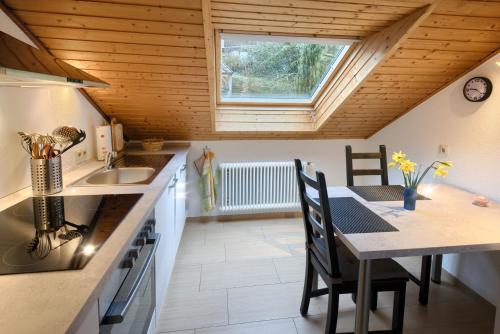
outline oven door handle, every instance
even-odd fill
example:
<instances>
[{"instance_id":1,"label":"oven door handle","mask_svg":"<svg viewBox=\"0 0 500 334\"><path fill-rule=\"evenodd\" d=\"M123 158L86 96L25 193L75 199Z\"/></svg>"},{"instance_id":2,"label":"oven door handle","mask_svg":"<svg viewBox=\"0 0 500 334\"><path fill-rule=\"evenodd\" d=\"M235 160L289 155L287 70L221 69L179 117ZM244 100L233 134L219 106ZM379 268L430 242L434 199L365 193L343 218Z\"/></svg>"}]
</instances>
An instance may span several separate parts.
<instances>
[{"instance_id":1,"label":"oven door handle","mask_svg":"<svg viewBox=\"0 0 500 334\"><path fill-rule=\"evenodd\" d=\"M123 322L127 311L138 291L141 284L144 279L149 268L152 264L153 259L160 240L160 234L156 233L148 239L154 242L149 243L144 246L140 255L135 264L139 264L142 263L140 268L132 268L129 273L132 277L127 276L127 277L122 285L115 298L108 309L102 321L102 324L114 324ZM145 248L150 250L145 252ZM127 290L122 291L123 287ZM145 259L143 256L144 253Z\"/></svg>"}]
</instances>

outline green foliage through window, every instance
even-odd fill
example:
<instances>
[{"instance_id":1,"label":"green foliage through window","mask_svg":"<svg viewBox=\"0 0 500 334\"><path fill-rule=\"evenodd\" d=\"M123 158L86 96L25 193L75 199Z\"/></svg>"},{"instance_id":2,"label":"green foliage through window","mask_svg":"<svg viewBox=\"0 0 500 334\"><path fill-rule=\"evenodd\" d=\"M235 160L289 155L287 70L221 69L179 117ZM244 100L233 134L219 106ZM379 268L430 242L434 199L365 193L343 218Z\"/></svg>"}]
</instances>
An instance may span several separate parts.
<instances>
[{"instance_id":1,"label":"green foliage through window","mask_svg":"<svg viewBox=\"0 0 500 334\"><path fill-rule=\"evenodd\" d=\"M298 42L288 39L267 40L249 36L245 37L231 38L235 35L223 35L221 41L221 81L220 86L222 99L230 101L232 99L246 100L259 99L283 99L310 100L330 71L337 63L348 47L344 44L324 43L305 42L301 38Z\"/></svg>"}]
</instances>

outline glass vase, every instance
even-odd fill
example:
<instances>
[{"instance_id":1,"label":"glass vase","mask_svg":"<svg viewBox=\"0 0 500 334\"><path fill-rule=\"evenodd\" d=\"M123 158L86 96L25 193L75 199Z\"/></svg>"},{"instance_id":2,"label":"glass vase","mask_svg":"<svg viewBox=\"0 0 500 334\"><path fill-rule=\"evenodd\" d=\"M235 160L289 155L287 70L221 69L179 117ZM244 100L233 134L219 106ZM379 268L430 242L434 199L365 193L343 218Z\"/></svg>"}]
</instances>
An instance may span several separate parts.
<instances>
[{"instance_id":1,"label":"glass vase","mask_svg":"<svg viewBox=\"0 0 500 334\"><path fill-rule=\"evenodd\" d=\"M404 190L403 194L404 200L404 209L413 211L416 207L417 195L417 189L413 188L409 188L407 186Z\"/></svg>"}]
</instances>

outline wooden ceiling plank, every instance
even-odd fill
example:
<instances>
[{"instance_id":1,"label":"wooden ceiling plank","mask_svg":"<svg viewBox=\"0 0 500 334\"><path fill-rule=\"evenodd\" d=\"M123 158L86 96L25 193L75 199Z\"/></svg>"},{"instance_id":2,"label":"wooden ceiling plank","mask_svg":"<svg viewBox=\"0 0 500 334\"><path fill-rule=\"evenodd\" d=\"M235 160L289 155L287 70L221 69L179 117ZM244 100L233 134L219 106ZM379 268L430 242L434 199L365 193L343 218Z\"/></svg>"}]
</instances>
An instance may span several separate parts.
<instances>
[{"instance_id":1,"label":"wooden ceiling plank","mask_svg":"<svg viewBox=\"0 0 500 334\"><path fill-rule=\"evenodd\" d=\"M185 47L177 46L162 46L154 45L132 44L105 42L70 40L55 39L49 38L42 38L41 41L51 49L54 50L80 51L91 52L104 52L124 54L174 57L187 58L205 58L205 52L204 48Z\"/></svg>"},{"instance_id":2,"label":"wooden ceiling plank","mask_svg":"<svg viewBox=\"0 0 500 334\"><path fill-rule=\"evenodd\" d=\"M166 65L192 66L199 67L204 66L205 62L205 59L197 58L184 58L160 56L138 55L123 54L104 52L89 52L79 51L57 50L53 50L52 53L57 57L63 59L73 60L96 61L115 62L139 64Z\"/></svg>"},{"instance_id":3,"label":"wooden ceiling plank","mask_svg":"<svg viewBox=\"0 0 500 334\"><path fill-rule=\"evenodd\" d=\"M192 23L196 24L201 22L201 12L197 10L170 8L143 6L135 4L122 4L90 1L60 0L43 0L43 6L40 5L40 0L4 0L8 6L16 10L27 10L46 13L73 14L88 16L105 17L112 18L142 20L166 22L187 23Z\"/></svg>"},{"instance_id":4,"label":"wooden ceiling plank","mask_svg":"<svg viewBox=\"0 0 500 334\"><path fill-rule=\"evenodd\" d=\"M163 65L141 64L124 63L106 62L87 61L69 60L64 60L68 63L82 70L102 70L122 72L135 72L152 73L175 74L207 75L207 71L206 67L183 66L175 65L177 66Z\"/></svg>"},{"instance_id":5,"label":"wooden ceiling plank","mask_svg":"<svg viewBox=\"0 0 500 334\"><path fill-rule=\"evenodd\" d=\"M26 25L33 25L57 27L83 28L112 31L154 33L163 35L196 36L203 37L203 28L201 24L192 24L138 20L111 18L83 16L79 15L72 15L52 13L46 13L26 11L17 11L15 12Z\"/></svg>"},{"instance_id":6,"label":"wooden ceiling plank","mask_svg":"<svg viewBox=\"0 0 500 334\"><path fill-rule=\"evenodd\" d=\"M271 7L284 8L288 9L292 8L301 9L311 9L352 12L361 13L392 14L407 15L416 8L397 7L386 5L381 6L374 4L362 4L352 3L334 2L314 0L296 0L292 1L286 0L216 0L215 3L221 3L251 5L261 6L261 8L265 8L264 11Z\"/></svg>"},{"instance_id":7,"label":"wooden ceiling plank","mask_svg":"<svg viewBox=\"0 0 500 334\"><path fill-rule=\"evenodd\" d=\"M215 24L222 24L220 25L228 24L237 26L241 25L246 26L273 26L277 27L300 28L330 30L350 30L354 31L358 34L365 31L367 33L379 31L383 27L367 25L353 25L330 23L315 23L296 21L281 21L276 19L272 20L266 20L262 18L258 19L223 18L216 17L212 17L212 22Z\"/></svg>"},{"instance_id":8,"label":"wooden ceiling plank","mask_svg":"<svg viewBox=\"0 0 500 334\"><path fill-rule=\"evenodd\" d=\"M269 26L259 25L241 25L221 23L214 23L214 28L226 31L226 30L233 31L270 33L281 34L287 34L318 35L328 36L335 37L354 37L365 36L366 32L362 31L343 29L316 28L286 27Z\"/></svg>"},{"instance_id":9,"label":"wooden ceiling plank","mask_svg":"<svg viewBox=\"0 0 500 334\"><path fill-rule=\"evenodd\" d=\"M224 10L245 12L277 14L294 15L301 15L317 17L328 17L351 18L359 19L380 20L386 20L393 21L401 19L404 15L388 13L367 13L363 11L354 12L350 11L331 10L319 9L291 8L293 7L278 7L254 5L223 3L212 1L211 5L212 9L219 10Z\"/></svg>"},{"instance_id":10,"label":"wooden ceiling plank","mask_svg":"<svg viewBox=\"0 0 500 334\"><path fill-rule=\"evenodd\" d=\"M195 9L201 10L201 0L141 0L140 3L145 6L164 7L172 8ZM112 3L125 4L137 4L137 0L93 0L91 1L100 2Z\"/></svg>"},{"instance_id":11,"label":"wooden ceiling plank","mask_svg":"<svg viewBox=\"0 0 500 334\"><path fill-rule=\"evenodd\" d=\"M221 19L224 18L250 19L271 20L281 21L298 22L311 23L334 24L356 26L370 26L383 28L390 24L393 21L385 20L376 20L352 18L334 17L336 16L328 17L309 16L299 15L292 15L272 13L254 12L244 12L220 10L212 10L212 17Z\"/></svg>"},{"instance_id":12,"label":"wooden ceiling plank","mask_svg":"<svg viewBox=\"0 0 500 334\"><path fill-rule=\"evenodd\" d=\"M179 36L155 34L113 31L91 29L58 27L38 26L27 26L38 38L50 38L72 40L111 42L116 42L134 44L173 46L194 47L204 48L204 38L195 36Z\"/></svg>"}]
</instances>

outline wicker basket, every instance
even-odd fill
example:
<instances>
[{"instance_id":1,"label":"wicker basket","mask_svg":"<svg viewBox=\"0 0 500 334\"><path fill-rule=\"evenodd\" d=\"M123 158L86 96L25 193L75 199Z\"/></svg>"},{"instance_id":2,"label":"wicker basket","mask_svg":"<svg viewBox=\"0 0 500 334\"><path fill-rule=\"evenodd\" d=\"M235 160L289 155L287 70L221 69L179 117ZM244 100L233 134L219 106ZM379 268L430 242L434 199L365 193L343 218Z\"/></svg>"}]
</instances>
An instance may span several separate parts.
<instances>
[{"instance_id":1,"label":"wicker basket","mask_svg":"<svg viewBox=\"0 0 500 334\"><path fill-rule=\"evenodd\" d=\"M144 139L146 140L141 140L141 142L142 146L145 151L158 151L162 149L164 142L164 140L162 139Z\"/></svg>"}]
</instances>

